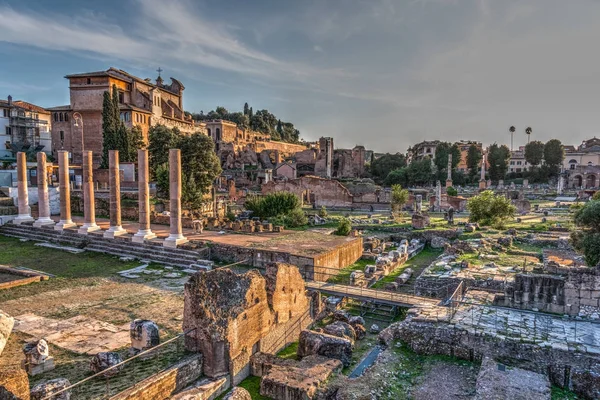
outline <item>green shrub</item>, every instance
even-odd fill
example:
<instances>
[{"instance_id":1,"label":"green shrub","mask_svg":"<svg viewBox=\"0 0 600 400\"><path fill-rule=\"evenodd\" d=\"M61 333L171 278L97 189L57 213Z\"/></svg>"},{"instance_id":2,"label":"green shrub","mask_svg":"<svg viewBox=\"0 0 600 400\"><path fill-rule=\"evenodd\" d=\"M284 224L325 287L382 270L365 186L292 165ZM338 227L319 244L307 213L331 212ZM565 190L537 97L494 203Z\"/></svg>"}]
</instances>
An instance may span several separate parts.
<instances>
[{"instance_id":1,"label":"green shrub","mask_svg":"<svg viewBox=\"0 0 600 400\"><path fill-rule=\"evenodd\" d=\"M600 191L596 191L592 197L592 200L600 200Z\"/></svg>"},{"instance_id":2,"label":"green shrub","mask_svg":"<svg viewBox=\"0 0 600 400\"><path fill-rule=\"evenodd\" d=\"M274 193L271 193L265 196L256 196L248 198L245 203L245 209L252 211L253 216L265 219L281 215L286 215L296 208L300 208L301 204L300 199L295 194L288 192L278 192Z\"/></svg>"},{"instance_id":3,"label":"green shrub","mask_svg":"<svg viewBox=\"0 0 600 400\"><path fill-rule=\"evenodd\" d=\"M338 223L337 229L334 233L335 235L344 236L348 236L350 233L352 229L351 221L346 218L342 218Z\"/></svg>"},{"instance_id":4,"label":"green shrub","mask_svg":"<svg viewBox=\"0 0 600 400\"><path fill-rule=\"evenodd\" d=\"M286 227L293 228L303 226L308 224L308 219L304 213L301 208L296 208L287 214L284 218L284 222Z\"/></svg>"},{"instance_id":5,"label":"green shrub","mask_svg":"<svg viewBox=\"0 0 600 400\"><path fill-rule=\"evenodd\" d=\"M575 224L581 229L574 231L571 237L574 247L585 255L586 263L590 266L596 266L600 261L600 201L592 200L575 212L574 219Z\"/></svg>"},{"instance_id":6,"label":"green shrub","mask_svg":"<svg viewBox=\"0 0 600 400\"><path fill-rule=\"evenodd\" d=\"M325 207L326 206L322 206L318 213L319 217L324 218L326 218L328 215L328 213Z\"/></svg>"},{"instance_id":7,"label":"green shrub","mask_svg":"<svg viewBox=\"0 0 600 400\"><path fill-rule=\"evenodd\" d=\"M516 209L512 204L511 201L502 195L495 195L491 190L487 190L473 197L467 202L467 208L470 213L470 220L484 225L502 226L503 222L514 216Z\"/></svg>"},{"instance_id":8,"label":"green shrub","mask_svg":"<svg viewBox=\"0 0 600 400\"><path fill-rule=\"evenodd\" d=\"M456 196L458 195L458 191L453 187L451 186L446 189L448 195L451 196Z\"/></svg>"},{"instance_id":9,"label":"green shrub","mask_svg":"<svg viewBox=\"0 0 600 400\"><path fill-rule=\"evenodd\" d=\"M226 217L228 221L233 222L236 220L236 214L230 211L228 213L227 211Z\"/></svg>"}]
</instances>

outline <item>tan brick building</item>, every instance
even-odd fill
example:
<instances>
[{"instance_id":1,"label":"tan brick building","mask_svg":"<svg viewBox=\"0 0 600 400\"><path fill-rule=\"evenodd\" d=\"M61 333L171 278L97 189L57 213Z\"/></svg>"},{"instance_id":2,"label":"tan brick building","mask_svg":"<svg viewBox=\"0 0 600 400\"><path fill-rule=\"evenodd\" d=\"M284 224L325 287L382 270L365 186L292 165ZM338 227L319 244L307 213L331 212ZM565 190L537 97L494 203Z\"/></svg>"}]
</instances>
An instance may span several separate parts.
<instances>
[{"instance_id":1,"label":"tan brick building","mask_svg":"<svg viewBox=\"0 0 600 400\"><path fill-rule=\"evenodd\" d=\"M104 92L112 90L114 84L119 92L120 111L121 117L127 127L140 126L146 141L149 128L160 124L173 128L177 127L181 131L186 133L201 132L206 133L205 124L195 122L185 115L183 105L183 83L171 77L171 84L165 84L160 75L154 83L149 79L141 79L121 70L112 67L105 71L101 71L68 75L64 78L69 79L70 105L48 108L52 113L52 134L53 152L55 156L58 150L66 150L72 153L72 163L81 164L82 138L85 150L94 151L94 165L100 164L102 151L102 108ZM72 115L76 112L80 112L83 122L83 136L81 124L76 125Z\"/></svg>"}]
</instances>

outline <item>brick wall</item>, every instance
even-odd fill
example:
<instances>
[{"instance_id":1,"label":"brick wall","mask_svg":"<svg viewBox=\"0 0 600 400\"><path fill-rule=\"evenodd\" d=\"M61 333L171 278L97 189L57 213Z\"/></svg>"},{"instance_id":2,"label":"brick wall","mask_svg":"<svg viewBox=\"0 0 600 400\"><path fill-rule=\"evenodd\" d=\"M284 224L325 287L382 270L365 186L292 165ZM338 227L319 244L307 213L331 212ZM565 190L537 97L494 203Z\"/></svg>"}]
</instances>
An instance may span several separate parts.
<instances>
[{"instance_id":1,"label":"brick wall","mask_svg":"<svg viewBox=\"0 0 600 400\"><path fill-rule=\"evenodd\" d=\"M183 360L177 364L140 382L136 386L111 397L111 400L161 400L170 398L175 393L183 389L201 377L202 373L202 354L195 354Z\"/></svg>"}]
</instances>

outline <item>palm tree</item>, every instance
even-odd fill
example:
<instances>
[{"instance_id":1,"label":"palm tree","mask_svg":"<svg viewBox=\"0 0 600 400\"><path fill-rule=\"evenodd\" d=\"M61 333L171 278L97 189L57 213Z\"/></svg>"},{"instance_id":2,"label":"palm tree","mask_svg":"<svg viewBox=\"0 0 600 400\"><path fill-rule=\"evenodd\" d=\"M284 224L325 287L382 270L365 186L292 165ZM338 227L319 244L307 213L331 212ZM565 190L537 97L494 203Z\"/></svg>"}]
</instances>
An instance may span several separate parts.
<instances>
[{"instance_id":1,"label":"palm tree","mask_svg":"<svg viewBox=\"0 0 600 400\"><path fill-rule=\"evenodd\" d=\"M514 126L512 126L509 129L510 134L511 132L511 145L510 150L513 151L513 135L516 129Z\"/></svg>"},{"instance_id":2,"label":"palm tree","mask_svg":"<svg viewBox=\"0 0 600 400\"><path fill-rule=\"evenodd\" d=\"M527 127L525 131L526 135L527 133L528 139L528 144L530 140L530 136L532 132L532 128L531 127Z\"/></svg>"}]
</instances>

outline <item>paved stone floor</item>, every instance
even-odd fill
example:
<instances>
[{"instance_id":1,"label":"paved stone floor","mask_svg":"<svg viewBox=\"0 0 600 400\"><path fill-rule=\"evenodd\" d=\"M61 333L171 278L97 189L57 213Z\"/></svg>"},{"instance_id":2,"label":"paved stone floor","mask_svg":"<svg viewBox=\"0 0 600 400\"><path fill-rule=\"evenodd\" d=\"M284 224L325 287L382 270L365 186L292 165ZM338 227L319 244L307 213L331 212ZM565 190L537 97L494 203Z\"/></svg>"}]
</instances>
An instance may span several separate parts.
<instances>
[{"instance_id":1,"label":"paved stone floor","mask_svg":"<svg viewBox=\"0 0 600 400\"><path fill-rule=\"evenodd\" d=\"M129 329L129 323L118 326L81 315L63 320L58 320L39 316L31 313L15 316L15 330L32 336L38 339L44 338L53 345L81 354L95 355L99 352L111 351L121 348L130 344Z\"/></svg>"},{"instance_id":2,"label":"paved stone floor","mask_svg":"<svg viewBox=\"0 0 600 400\"><path fill-rule=\"evenodd\" d=\"M572 351L577 350L589 353L600 354L600 323L559 317L543 314L510 309L473 305L463 305L458 308L451 322L470 331L487 334L503 338L515 338L559 349Z\"/></svg>"}]
</instances>

